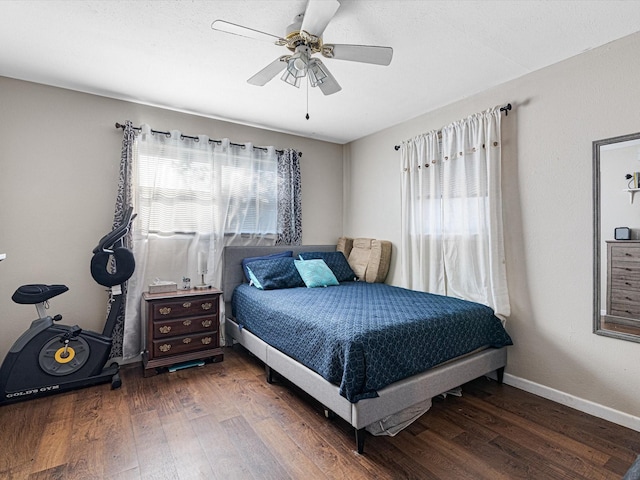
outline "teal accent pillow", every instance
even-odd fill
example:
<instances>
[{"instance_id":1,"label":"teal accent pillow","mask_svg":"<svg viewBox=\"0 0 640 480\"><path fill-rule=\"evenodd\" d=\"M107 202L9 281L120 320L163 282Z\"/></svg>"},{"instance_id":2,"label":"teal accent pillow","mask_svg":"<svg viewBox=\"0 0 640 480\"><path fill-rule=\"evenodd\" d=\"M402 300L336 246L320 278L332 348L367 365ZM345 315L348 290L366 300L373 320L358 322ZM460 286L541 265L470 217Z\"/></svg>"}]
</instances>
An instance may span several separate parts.
<instances>
[{"instance_id":1,"label":"teal accent pillow","mask_svg":"<svg viewBox=\"0 0 640 480\"><path fill-rule=\"evenodd\" d=\"M343 253L339 251L333 252L303 252L299 254L299 258L303 260L316 259L323 259L334 274L338 282L355 281L357 276L356 275L351 268L346 258Z\"/></svg>"},{"instance_id":2,"label":"teal accent pillow","mask_svg":"<svg viewBox=\"0 0 640 480\"><path fill-rule=\"evenodd\" d=\"M309 260L295 260L295 266L303 280L307 288L323 287L339 285L339 283L332 271L322 259L313 259Z\"/></svg>"},{"instance_id":3,"label":"teal accent pillow","mask_svg":"<svg viewBox=\"0 0 640 480\"><path fill-rule=\"evenodd\" d=\"M248 275L250 285L254 286L259 289L263 290L264 288L253 272L252 272L250 268L247 267L246 271Z\"/></svg>"},{"instance_id":4,"label":"teal accent pillow","mask_svg":"<svg viewBox=\"0 0 640 480\"><path fill-rule=\"evenodd\" d=\"M247 266L248 274L251 284L257 288L265 290L299 287L305 286L294 263L294 257L275 258L251 261Z\"/></svg>"}]
</instances>

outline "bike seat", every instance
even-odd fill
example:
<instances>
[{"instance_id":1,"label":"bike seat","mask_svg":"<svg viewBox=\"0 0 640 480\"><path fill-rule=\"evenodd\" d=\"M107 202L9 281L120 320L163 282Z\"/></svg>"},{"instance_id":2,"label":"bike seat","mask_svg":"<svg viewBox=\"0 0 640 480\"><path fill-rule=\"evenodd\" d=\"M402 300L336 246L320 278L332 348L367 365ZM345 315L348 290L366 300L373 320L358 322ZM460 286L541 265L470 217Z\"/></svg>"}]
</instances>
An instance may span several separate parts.
<instances>
[{"instance_id":1,"label":"bike seat","mask_svg":"<svg viewBox=\"0 0 640 480\"><path fill-rule=\"evenodd\" d=\"M65 285L55 285L33 284L23 285L18 288L11 297L14 302L21 304L35 304L43 302L51 298L68 291L68 287Z\"/></svg>"}]
</instances>

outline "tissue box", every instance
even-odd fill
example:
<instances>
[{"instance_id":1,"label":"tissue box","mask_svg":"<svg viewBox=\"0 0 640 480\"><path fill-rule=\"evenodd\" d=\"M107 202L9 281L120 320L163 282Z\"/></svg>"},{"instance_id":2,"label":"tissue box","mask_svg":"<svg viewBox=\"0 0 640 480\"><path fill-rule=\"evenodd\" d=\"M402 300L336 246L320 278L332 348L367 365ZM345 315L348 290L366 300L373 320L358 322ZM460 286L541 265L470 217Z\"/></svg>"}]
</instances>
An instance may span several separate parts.
<instances>
[{"instance_id":1,"label":"tissue box","mask_svg":"<svg viewBox=\"0 0 640 480\"><path fill-rule=\"evenodd\" d=\"M160 282L153 284L149 285L149 293L153 294L154 293L162 293L177 292L177 284L174 282Z\"/></svg>"}]
</instances>

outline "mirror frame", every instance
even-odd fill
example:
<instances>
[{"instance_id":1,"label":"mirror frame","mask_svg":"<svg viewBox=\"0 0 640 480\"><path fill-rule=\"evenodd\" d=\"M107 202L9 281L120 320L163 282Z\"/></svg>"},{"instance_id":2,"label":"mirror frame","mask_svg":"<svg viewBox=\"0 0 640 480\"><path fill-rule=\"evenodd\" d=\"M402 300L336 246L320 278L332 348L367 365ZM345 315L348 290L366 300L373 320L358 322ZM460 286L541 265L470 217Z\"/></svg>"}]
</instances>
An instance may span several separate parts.
<instances>
[{"instance_id":1,"label":"mirror frame","mask_svg":"<svg viewBox=\"0 0 640 480\"><path fill-rule=\"evenodd\" d=\"M593 295L593 307L594 311L593 326L593 333L604 336L616 338L640 343L640 335L635 335L601 328L601 298L602 294L601 289L601 249L600 194L600 175L601 147L607 145L640 139L640 132L594 141L592 144L593 166L593 226L594 230L593 243L594 259L593 272L594 276Z\"/></svg>"}]
</instances>

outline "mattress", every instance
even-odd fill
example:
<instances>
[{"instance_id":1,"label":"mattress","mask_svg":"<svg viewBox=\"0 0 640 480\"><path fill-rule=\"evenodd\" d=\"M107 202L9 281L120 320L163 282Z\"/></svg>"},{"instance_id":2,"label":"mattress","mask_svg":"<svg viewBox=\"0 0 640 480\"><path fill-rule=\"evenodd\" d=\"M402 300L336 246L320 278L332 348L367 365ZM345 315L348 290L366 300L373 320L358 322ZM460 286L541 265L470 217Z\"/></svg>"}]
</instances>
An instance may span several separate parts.
<instances>
[{"instance_id":1,"label":"mattress","mask_svg":"<svg viewBox=\"0 0 640 480\"><path fill-rule=\"evenodd\" d=\"M232 314L238 324L285 354L306 366L339 387L340 394L352 403L377 396L377 391L394 382L427 370L432 367L483 347L501 347L512 344L512 340L490 308L476 303L454 298L414 291L379 283L346 282L336 286L321 288L292 288L263 291L247 284L238 285L232 297Z\"/></svg>"}]
</instances>

